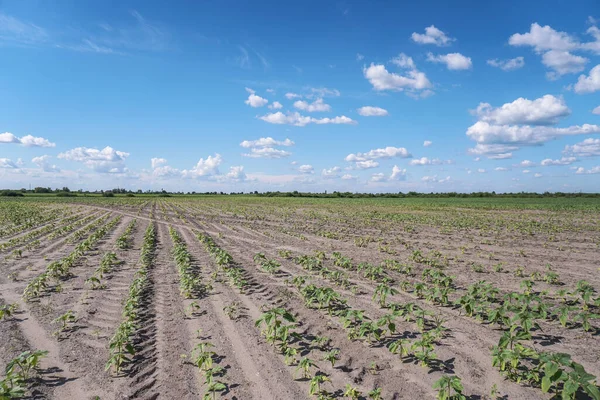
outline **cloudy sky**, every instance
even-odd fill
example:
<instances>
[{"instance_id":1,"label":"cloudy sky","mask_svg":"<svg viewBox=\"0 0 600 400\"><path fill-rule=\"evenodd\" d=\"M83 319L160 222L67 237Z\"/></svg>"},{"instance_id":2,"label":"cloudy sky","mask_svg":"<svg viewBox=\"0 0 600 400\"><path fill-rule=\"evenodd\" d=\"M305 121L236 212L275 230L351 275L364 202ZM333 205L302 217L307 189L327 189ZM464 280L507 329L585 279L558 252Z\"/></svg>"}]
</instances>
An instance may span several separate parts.
<instances>
[{"instance_id":1,"label":"cloudy sky","mask_svg":"<svg viewBox=\"0 0 600 400\"><path fill-rule=\"evenodd\" d=\"M244 2L216 1L170 3L146 0L121 2L4 0L0 4L0 187L43 186L100 189L115 187L196 191L302 190L381 191L598 191L600 187L600 8L595 0L555 1L456 2L451 8L446 1L399 2L365 1Z\"/></svg>"}]
</instances>

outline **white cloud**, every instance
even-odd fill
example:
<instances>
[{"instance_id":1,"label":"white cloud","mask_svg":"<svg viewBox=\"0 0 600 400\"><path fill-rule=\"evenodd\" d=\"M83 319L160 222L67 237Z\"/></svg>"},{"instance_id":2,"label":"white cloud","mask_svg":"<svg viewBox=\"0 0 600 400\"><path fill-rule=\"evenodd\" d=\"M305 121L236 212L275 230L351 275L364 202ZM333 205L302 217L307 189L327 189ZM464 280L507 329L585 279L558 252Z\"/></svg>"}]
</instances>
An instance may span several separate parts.
<instances>
[{"instance_id":1,"label":"white cloud","mask_svg":"<svg viewBox=\"0 0 600 400\"><path fill-rule=\"evenodd\" d=\"M359 177L355 176L354 176L350 174L345 174L340 178L343 180L355 180Z\"/></svg>"},{"instance_id":2,"label":"white cloud","mask_svg":"<svg viewBox=\"0 0 600 400\"><path fill-rule=\"evenodd\" d=\"M600 115L600 106L597 107L592 110L592 113L596 115Z\"/></svg>"},{"instance_id":3,"label":"white cloud","mask_svg":"<svg viewBox=\"0 0 600 400\"><path fill-rule=\"evenodd\" d=\"M470 57L467 57L459 53L451 53L444 55L439 55L435 56L431 53L428 53L427 57L427 61L437 63L444 63L449 70L466 70L472 68L472 62Z\"/></svg>"},{"instance_id":4,"label":"white cloud","mask_svg":"<svg viewBox=\"0 0 600 400\"><path fill-rule=\"evenodd\" d=\"M367 106L363 106L357 110L360 116L386 116L388 115L388 111L384 109L379 107Z\"/></svg>"},{"instance_id":5,"label":"white cloud","mask_svg":"<svg viewBox=\"0 0 600 400\"><path fill-rule=\"evenodd\" d=\"M389 61L393 64L401 68L412 69L416 69L416 66L412 58L403 53L400 53L399 55L391 60Z\"/></svg>"},{"instance_id":6,"label":"white cloud","mask_svg":"<svg viewBox=\"0 0 600 400\"><path fill-rule=\"evenodd\" d=\"M164 165L167 164L167 160L163 158L152 158L151 161L151 165L152 169L154 169L156 168Z\"/></svg>"},{"instance_id":7,"label":"white cloud","mask_svg":"<svg viewBox=\"0 0 600 400\"><path fill-rule=\"evenodd\" d=\"M268 100L257 95L253 93L250 93L248 99L244 103L254 108L257 108L265 106L268 102Z\"/></svg>"},{"instance_id":8,"label":"white cloud","mask_svg":"<svg viewBox=\"0 0 600 400\"><path fill-rule=\"evenodd\" d=\"M357 122L343 115L332 118L319 118L321 119L301 115L297 112L285 114L281 112L277 112L265 115L259 118L266 122L274 124L287 124L297 126L305 126L310 123L321 124L356 124Z\"/></svg>"},{"instance_id":9,"label":"white cloud","mask_svg":"<svg viewBox=\"0 0 600 400\"><path fill-rule=\"evenodd\" d=\"M569 165L577 161L577 157L561 157L563 158L554 160L549 158L547 159L542 160L540 164L542 166L556 166Z\"/></svg>"},{"instance_id":10,"label":"white cloud","mask_svg":"<svg viewBox=\"0 0 600 400\"><path fill-rule=\"evenodd\" d=\"M152 174L155 177L159 178L176 177L181 176L182 172L177 169L167 165L160 165L153 169Z\"/></svg>"},{"instance_id":11,"label":"white cloud","mask_svg":"<svg viewBox=\"0 0 600 400\"><path fill-rule=\"evenodd\" d=\"M374 173L376 174L372 174L370 181L375 182L382 182L386 180L385 174L383 173Z\"/></svg>"},{"instance_id":12,"label":"white cloud","mask_svg":"<svg viewBox=\"0 0 600 400\"><path fill-rule=\"evenodd\" d=\"M508 168L502 167L497 167L496 166L495 171L508 171Z\"/></svg>"},{"instance_id":13,"label":"white cloud","mask_svg":"<svg viewBox=\"0 0 600 400\"><path fill-rule=\"evenodd\" d=\"M524 168L528 168L532 167L536 165L535 163L529 160L524 160L519 163L520 164L515 165L515 166Z\"/></svg>"},{"instance_id":14,"label":"white cloud","mask_svg":"<svg viewBox=\"0 0 600 400\"><path fill-rule=\"evenodd\" d=\"M371 160L368 160L364 161L359 161L355 163L357 169L368 169L375 168L379 166L379 163L375 161Z\"/></svg>"},{"instance_id":15,"label":"white cloud","mask_svg":"<svg viewBox=\"0 0 600 400\"><path fill-rule=\"evenodd\" d=\"M439 158L430 159L426 157L422 157L418 159L414 159L410 161L410 165L416 166L431 165L440 165L445 163L449 164L453 162L451 160L445 161L438 159Z\"/></svg>"},{"instance_id":16,"label":"white cloud","mask_svg":"<svg viewBox=\"0 0 600 400\"><path fill-rule=\"evenodd\" d=\"M287 138L285 140L281 141L276 140L271 137L267 137L265 138L260 138L256 140L245 140L239 144L240 146L245 148L260 147L286 146L287 147L296 145L293 141Z\"/></svg>"},{"instance_id":17,"label":"white cloud","mask_svg":"<svg viewBox=\"0 0 600 400\"><path fill-rule=\"evenodd\" d=\"M298 169L299 172L305 174L313 174L314 172L314 167L311 165L305 164L307 165L301 165Z\"/></svg>"},{"instance_id":18,"label":"white cloud","mask_svg":"<svg viewBox=\"0 0 600 400\"><path fill-rule=\"evenodd\" d=\"M301 98L302 96L298 94L290 92L289 92L285 94L285 97L288 99Z\"/></svg>"},{"instance_id":19,"label":"white cloud","mask_svg":"<svg viewBox=\"0 0 600 400\"><path fill-rule=\"evenodd\" d=\"M486 170L481 168L477 170L479 173L486 173Z\"/></svg>"},{"instance_id":20,"label":"white cloud","mask_svg":"<svg viewBox=\"0 0 600 400\"><path fill-rule=\"evenodd\" d=\"M521 126L509 125L493 125L483 121L479 121L467 129L467 136L481 144L495 144L519 146L536 145L564 136L587 134L600 133L600 126L596 125L586 124L580 126L576 125L564 128L560 128L544 126L533 126L525 125Z\"/></svg>"},{"instance_id":21,"label":"white cloud","mask_svg":"<svg viewBox=\"0 0 600 400\"><path fill-rule=\"evenodd\" d=\"M384 65L371 63L371 66L363 68L363 73L365 77L372 85L375 90L379 91L390 90L397 91L410 90L417 91L431 88L432 85L425 74L415 69L412 69L406 72L406 76L388 72Z\"/></svg>"},{"instance_id":22,"label":"white cloud","mask_svg":"<svg viewBox=\"0 0 600 400\"><path fill-rule=\"evenodd\" d=\"M574 91L579 94L594 93L592 92L600 91L600 63L590 70L589 76L584 75L580 75L577 82L574 86Z\"/></svg>"},{"instance_id":23,"label":"white cloud","mask_svg":"<svg viewBox=\"0 0 600 400\"><path fill-rule=\"evenodd\" d=\"M428 147L432 145L433 143L433 142L429 140L425 140L423 143L423 144L424 147Z\"/></svg>"},{"instance_id":24,"label":"white cloud","mask_svg":"<svg viewBox=\"0 0 600 400\"><path fill-rule=\"evenodd\" d=\"M600 172L600 166L595 166L588 170L586 170L582 167L580 167L576 170L576 174L599 174Z\"/></svg>"},{"instance_id":25,"label":"white cloud","mask_svg":"<svg viewBox=\"0 0 600 400\"><path fill-rule=\"evenodd\" d=\"M586 32L593 37L594 41L581 43L577 38L564 32L557 31L547 25L543 27L536 23L532 23L529 32L522 34L514 34L509 39L509 44L515 46L529 46L533 48L535 52L542 55L542 63L554 71L547 74L549 79L555 79L567 73L575 73L583 70L584 66L588 59L571 53L578 50L590 51L600 55L600 30L595 26L590 27Z\"/></svg>"},{"instance_id":26,"label":"white cloud","mask_svg":"<svg viewBox=\"0 0 600 400\"><path fill-rule=\"evenodd\" d=\"M101 150L93 148L79 147L59 154L57 158L83 163L89 168L101 173L122 173L127 172L124 162L129 155L129 153L116 150L109 146L108 146Z\"/></svg>"},{"instance_id":27,"label":"white cloud","mask_svg":"<svg viewBox=\"0 0 600 400\"><path fill-rule=\"evenodd\" d=\"M341 170L341 168L337 166L336 166L329 169L323 169L321 174L323 178L338 178L340 174Z\"/></svg>"},{"instance_id":28,"label":"white cloud","mask_svg":"<svg viewBox=\"0 0 600 400\"><path fill-rule=\"evenodd\" d=\"M309 103L305 101L299 100L293 103L295 108L305 111L310 112L326 112L331 110L331 106L323 102L323 98L317 98L313 103Z\"/></svg>"},{"instance_id":29,"label":"white cloud","mask_svg":"<svg viewBox=\"0 0 600 400\"><path fill-rule=\"evenodd\" d=\"M34 157L31 161L35 164L45 172L60 172L60 168L55 165L49 163L49 159L52 157L48 155L42 155L44 156Z\"/></svg>"},{"instance_id":30,"label":"white cloud","mask_svg":"<svg viewBox=\"0 0 600 400\"><path fill-rule=\"evenodd\" d=\"M276 101L275 101L270 105L267 107L270 109L279 109L283 108L283 106L280 102Z\"/></svg>"},{"instance_id":31,"label":"white cloud","mask_svg":"<svg viewBox=\"0 0 600 400\"><path fill-rule=\"evenodd\" d=\"M250 153L245 153L241 155L245 157L256 158L262 158L277 159L287 157L289 157L292 153L288 151L278 149L271 147L254 147L250 149Z\"/></svg>"},{"instance_id":32,"label":"white cloud","mask_svg":"<svg viewBox=\"0 0 600 400\"><path fill-rule=\"evenodd\" d=\"M319 98L328 97L338 97L341 95L340 91L336 89L332 89L324 87L319 87L321 88L310 88L310 94L306 95L305 97L311 98L315 97Z\"/></svg>"},{"instance_id":33,"label":"white cloud","mask_svg":"<svg viewBox=\"0 0 600 400\"><path fill-rule=\"evenodd\" d=\"M524 57L516 57L516 58L504 60L494 59L487 60L487 64L491 66L499 68L505 71L511 71L522 68L525 64Z\"/></svg>"},{"instance_id":34,"label":"white cloud","mask_svg":"<svg viewBox=\"0 0 600 400\"><path fill-rule=\"evenodd\" d=\"M421 34L414 32L412 33L411 38L414 42L421 44L433 44L437 46L442 46L449 45L455 39L448 36L442 31L433 25L425 28L425 34Z\"/></svg>"},{"instance_id":35,"label":"white cloud","mask_svg":"<svg viewBox=\"0 0 600 400\"><path fill-rule=\"evenodd\" d=\"M434 176L424 176L420 179L424 182L431 183L445 183L451 181L451 177L449 176L439 179L437 175L432 175Z\"/></svg>"},{"instance_id":36,"label":"white cloud","mask_svg":"<svg viewBox=\"0 0 600 400\"><path fill-rule=\"evenodd\" d=\"M563 98L550 95L545 95L537 99L531 100L524 98L519 98L510 103L506 103L500 107L494 108L488 103L480 103L478 107L472 112L482 121L501 125L508 124L524 124L541 125L554 124L558 122L560 118L570 115L571 111L567 106Z\"/></svg>"},{"instance_id":37,"label":"white cloud","mask_svg":"<svg viewBox=\"0 0 600 400\"><path fill-rule=\"evenodd\" d=\"M389 147L378 149L374 149L364 153L349 154L349 155L345 157L345 161L352 162L369 160L393 158L394 157L409 158L413 156L408 152L406 148L399 148L388 146Z\"/></svg>"},{"instance_id":38,"label":"white cloud","mask_svg":"<svg viewBox=\"0 0 600 400\"><path fill-rule=\"evenodd\" d=\"M216 153L213 157L209 155L206 159L200 158L196 165L192 169L188 170L184 170L181 172L183 177L188 178L195 178L216 175L220 174L218 168L222 162L222 158L220 154Z\"/></svg>"},{"instance_id":39,"label":"white cloud","mask_svg":"<svg viewBox=\"0 0 600 400\"><path fill-rule=\"evenodd\" d=\"M22 159L23 158L18 158L16 162L16 165L20 167L24 166L25 163L24 162Z\"/></svg>"},{"instance_id":40,"label":"white cloud","mask_svg":"<svg viewBox=\"0 0 600 400\"><path fill-rule=\"evenodd\" d=\"M406 178L406 174L407 170L399 168L397 165L394 165L393 169L392 167L392 172L389 179L392 180L405 180Z\"/></svg>"},{"instance_id":41,"label":"white cloud","mask_svg":"<svg viewBox=\"0 0 600 400\"><path fill-rule=\"evenodd\" d=\"M534 176L534 178L539 178L543 176L541 173L535 173Z\"/></svg>"},{"instance_id":42,"label":"white cloud","mask_svg":"<svg viewBox=\"0 0 600 400\"><path fill-rule=\"evenodd\" d=\"M31 135L26 135L20 138L10 132L0 133L0 143L15 143L20 144L26 147L55 147L55 143L51 143L51 142L44 138L39 137L35 137Z\"/></svg>"},{"instance_id":43,"label":"white cloud","mask_svg":"<svg viewBox=\"0 0 600 400\"><path fill-rule=\"evenodd\" d=\"M485 155L491 159L505 159L512 158L512 152L519 149L519 147L515 146L500 144L487 144L477 143L475 147L468 149L468 154L473 155Z\"/></svg>"},{"instance_id":44,"label":"white cloud","mask_svg":"<svg viewBox=\"0 0 600 400\"><path fill-rule=\"evenodd\" d=\"M563 154L571 155L579 157L587 157L600 156L600 139L587 138L583 142L577 143L573 145L566 145L563 151Z\"/></svg>"},{"instance_id":45,"label":"white cloud","mask_svg":"<svg viewBox=\"0 0 600 400\"><path fill-rule=\"evenodd\" d=\"M530 173L530 170L526 169L522 171L523 174L527 174Z\"/></svg>"},{"instance_id":46,"label":"white cloud","mask_svg":"<svg viewBox=\"0 0 600 400\"><path fill-rule=\"evenodd\" d=\"M509 44L513 46L530 46L534 48L536 52L541 52L551 50L569 51L577 48L578 44L576 39L564 32L559 32L547 25L542 27L537 23L533 23L530 28L529 32L522 34L517 33L512 35L509 39Z\"/></svg>"},{"instance_id":47,"label":"white cloud","mask_svg":"<svg viewBox=\"0 0 600 400\"><path fill-rule=\"evenodd\" d=\"M356 56L356 61L362 61L364 59L364 55L363 55L359 53L357 53Z\"/></svg>"},{"instance_id":48,"label":"white cloud","mask_svg":"<svg viewBox=\"0 0 600 400\"><path fill-rule=\"evenodd\" d=\"M562 75L580 72L585 68L585 64L589 61L587 58L575 55L567 51L551 50L543 54L542 59L542 63L554 71L548 73L547 76L550 80L556 79Z\"/></svg>"},{"instance_id":49,"label":"white cloud","mask_svg":"<svg viewBox=\"0 0 600 400\"><path fill-rule=\"evenodd\" d=\"M225 178L229 180L238 182L247 180L247 177L244 171L244 167L242 166L231 166L229 171L225 176Z\"/></svg>"},{"instance_id":50,"label":"white cloud","mask_svg":"<svg viewBox=\"0 0 600 400\"><path fill-rule=\"evenodd\" d=\"M0 158L0 168L5 169L18 169L18 166L11 160L7 158Z\"/></svg>"}]
</instances>

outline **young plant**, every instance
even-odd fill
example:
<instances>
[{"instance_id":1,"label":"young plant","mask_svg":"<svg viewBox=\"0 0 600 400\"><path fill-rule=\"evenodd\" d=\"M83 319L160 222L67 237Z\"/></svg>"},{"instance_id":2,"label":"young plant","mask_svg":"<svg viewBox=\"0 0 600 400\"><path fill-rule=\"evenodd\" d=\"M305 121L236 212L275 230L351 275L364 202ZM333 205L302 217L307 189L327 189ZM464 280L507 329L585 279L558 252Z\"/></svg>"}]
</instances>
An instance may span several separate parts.
<instances>
[{"instance_id":1,"label":"young plant","mask_svg":"<svg viewBox=\"0 0 600 400\"><path fill-rule=\"evenodd\" d=\"M466 396L461 393L464 389L460 378L456 376L452 376L444 375L438 380L434 383L433 388L438 390L437 397L438 400L466 400Z\"/></svg>"}]
</instances>

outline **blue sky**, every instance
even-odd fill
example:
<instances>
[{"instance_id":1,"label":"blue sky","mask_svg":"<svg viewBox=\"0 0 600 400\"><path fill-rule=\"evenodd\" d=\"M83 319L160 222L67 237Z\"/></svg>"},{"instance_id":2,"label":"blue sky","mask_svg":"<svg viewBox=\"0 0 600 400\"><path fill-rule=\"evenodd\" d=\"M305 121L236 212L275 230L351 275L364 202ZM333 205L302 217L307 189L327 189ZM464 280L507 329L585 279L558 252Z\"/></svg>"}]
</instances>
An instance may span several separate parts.
<instances>
[{"instance_id":1,"label":"blue sky","mask_svg":"<svg viewBox=\"0 0 600 400\"><path fill-rule=\"evenodd\" d=\"M305 190L380 191L597 191L600 187L600 9L596 1L454 2L451 7L443 1L405 2L308 1L304 2L196 2L120 1L117 5L90 1L14 1L0 3L0 49L3 59L0 80L0 187L46 186L96 189L116 187L194 191Z\"/></svg>"}]
</instances>

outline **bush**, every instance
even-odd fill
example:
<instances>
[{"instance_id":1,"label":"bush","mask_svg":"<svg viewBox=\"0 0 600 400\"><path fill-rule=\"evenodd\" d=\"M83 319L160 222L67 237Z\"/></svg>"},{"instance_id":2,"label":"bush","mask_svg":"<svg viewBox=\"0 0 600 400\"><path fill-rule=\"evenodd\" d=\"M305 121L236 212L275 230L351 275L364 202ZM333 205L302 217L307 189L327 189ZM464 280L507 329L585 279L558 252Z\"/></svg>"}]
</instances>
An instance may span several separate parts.
<instances>
[{"instance_id":1,"label":"bush","mask_svg":"<svg viewBox=\"0 0 600 400\"><path fill-rule=\"evenodd\" d=\"M125 197L135 197L135 195L131 193L129 193L125 195L127 196Z\"/></svg>"},{"instance_id":2,"label":"bush","mask_svg":"<svg viewBox=\"0 0 600 400\"><path fill-rule=\"evenodd\" d=\"M102 195L104 197L114 197L114 193L110 191L106 191L108 192L103 192Z\"/></svg>"},{"instance_id":3,"label":"bush","mask_svg":"<svg viewBox=\"0 0 600 400\"><path fill-rule=\"evenodd\" d=\"M60 192L56 194L56 196L61 197L74 197L78 196L74 193L70 192Z\"/></svg>"},{"instance_id":4,"label":"bush","mask_svg":"<svg viewBox=\"0 0 600 400\"><path fill-rule=\"evenodd\" d=\"M0 192L0 196L17 197L22 197L23 195L23 193L15 191L9 190L5 190Z\"/></svg>"}]
</instances>

